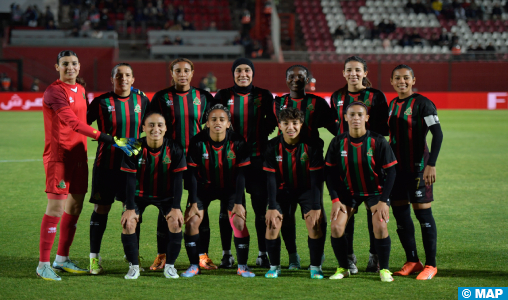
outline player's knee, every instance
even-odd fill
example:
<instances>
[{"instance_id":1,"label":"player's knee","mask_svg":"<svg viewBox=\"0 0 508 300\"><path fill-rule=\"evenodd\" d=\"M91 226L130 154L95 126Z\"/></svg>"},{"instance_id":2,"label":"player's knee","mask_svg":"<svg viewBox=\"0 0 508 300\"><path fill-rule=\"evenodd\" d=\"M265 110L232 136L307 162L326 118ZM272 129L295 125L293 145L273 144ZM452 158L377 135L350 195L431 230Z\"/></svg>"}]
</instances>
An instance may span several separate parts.
<instances>
[{"instance_id":1,"label":"player's knee","mask_svg":"<svg viewBox=\"0 0 508 300\"><path fill-rule=\"evenodd\" d=\"M233 225L235 229L239 231L243 231L245 227L245 221L239 217L237 216L235 216L233 220Z\"/></svg>"},{"instance_id":2,"label":"player's knee","mask_svg":"<svg viewBox=\"0 0 508 300\"><path fill-rule=\"evenodd\" d=\"M388 231L386 222L377 220L374 220L373 225L373 230L375 238L378 239L386 238L388 235Z\"/></svg>"},{"instance_id":3,"label":"player's knee","mask_svg":"<svg viewBox=\"0 0 508 300\"><path fill-rule=\"evenodd\" d=\"M189 219L190 220L186 223L186 227L187 227L191 230L197 230L199 227L201 223L201 221L199 217L197 216L193 216L193 217Z\"/></svg>"},{"instance_id":4,"label":"player's knee","mask_svg":"<svg viewBox=\"0 0 508 300\"><path fill-rule=\"evenodd\" d=\"M181 231L181 226L178 220L173 220L173 217L168 223L168 227L170 232L173 233L177 233Z\"/></svg>"},{"instance_id":5,"label":"player's knee","mask_svg":"<svg viewBox=\"0 0 508 300\"><path fill-rule=\"evenodd\" d=\"M96 213L101 214L108 214L111 209L111 205L105 205L95 204L94 209Z\"/></svg>"},{"instance_id":6,"label":"player's knee","mask_svg":"<svg viewBox=\"0 0 508 300\"><path fill-rule=\"evenodd\" d=\"M129 220L128 220L125 226L126 231L130 234L135 233L137 225L137 221L133 219Z\"/></svg>"},{"instance_id":7,"label":"player's knee","mask_svg":"<svg viewBox=\"0 0 508 300\"><path fill-rule=\"evenodd\" d=\"M341 224L338 222L332 222L331 227L331 231L332 237L337 238L343 237L345 229L345 225Z\"/></svg>"}]
</instances>

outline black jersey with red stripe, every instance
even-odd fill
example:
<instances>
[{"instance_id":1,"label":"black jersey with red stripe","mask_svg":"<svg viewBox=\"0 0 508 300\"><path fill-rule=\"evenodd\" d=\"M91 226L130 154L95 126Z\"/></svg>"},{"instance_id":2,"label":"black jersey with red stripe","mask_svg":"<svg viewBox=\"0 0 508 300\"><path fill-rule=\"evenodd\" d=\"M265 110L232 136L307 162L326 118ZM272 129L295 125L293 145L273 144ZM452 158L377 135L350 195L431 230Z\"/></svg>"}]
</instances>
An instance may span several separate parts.
<instances>
[{"instance_id":1,"label":"black jersey with red stripe","mask_svg":"<svg viewBox=\"0 0 508 300\"><path fill-rule=\"evenodd\" d=\"M173 197L173 173L180 172L187 169L186 159L181 146L171 139L165 138L161 147L151 151L146 142L146 138L141 138L142 148L139 154L129 157L124 154L120 170L131 173L136 173L136 185L135 196L158 199L163 199Z\"/></svg>"},{"instance_id":2,"label":"black jersey with red stripe","mask_svg":"<svg viewBox=\"0 0 508 300\"><path fill-rule=\"evenodd\" d=\"M142 121L145 114L149 109L150 101L144 94L132 93L127 97L120 97L113 92L110 92L95 98L89 106L87 112L87 123L91 124L96 120L99 131L118 137L139 138L142 131ZM98 146L96 154L95 165L99 167L103 167L111 169L119 169L122 160L123 154L121 150L109 144L102 142L98 142Z\"/></svg>"},{"instance_id":3,"label":"black jersey with red stripe","mask_svg":"<svg viewBox=\"0 0 508 300\"><path fill-rule=\"evenodd\" d=\"M185 153L187 152L190 140L193 136L200 132L202 124L206 122L205 117L206 112L213 101L212 95L206 91L198 88L191 87L189 91L185 92L178 92L173 86L157 92L153 97L151 104L151 109L162 113L166 120L167 124L167 131L166 135L180 144L183 148Z\"/></svg>"},{"instance_id":4,"label":"black jersey with red stripe","mask_svg":"<svg viewBox=\"0 0 508 300\"><path fill-rule=\"evenodd\" d=\"M250 163L250 149L242 136L231 130L227 130L226 137L222 143L215 143L211 140L209 130L205 129L191 139L187 159L188 166L198 168L198 175L197 173L198 188L225 189L236 189L236 178L238 174L238 168L249 165Z\"/></svg>"},{"instance_id":5,"label":"black jersey with red stripe","mask_svg":"<svg viewBox=\"0 0 508 300\"><path fill-rule=\"evenodd\" d=\"M342 134L332 139L326 154L326 163L327 167L338 167L335 171L340 179L339 187L346 187L349 192L354 196L364 196L379 195L383 193L384 174L382 170L393 166L398 163L394 154L384 136L378 134L367 130L366 134L359 138L352 138L348 132Z\"/></svg>"},{"instance_id":6,"label":"black jersey with red stripe","mask_svg":"<svg viewBox=\"0 0 508 300\"><path fill-rule=\"evenodd\" d=\"M366 125L366 128L372 131L380 134L386 136L388 135L388 107L387 100L384 94L379 90L370 87L356 93L346 92L345 94L340 92L340 90L333 93L330 100L331 107L335 112L338 119L338 124L339 130L337 134L341 134L349 130L348 124L344 119L345 110L349 104L355 101L362 101L368 108L369 120Z\"/></svg>"},{"instance_id":7,"label":"black jersey with red stripe","mask_svg":"<svg viewBox=\"0 0 508 300\"><path fill-rule=\"evenodd\" d=\"M276 125L276 121L273 117L271 110L273 99L272 93L268 90L253 86L251 92L247 94L241 94L234 92L233 88L221 89L215 96L215 102L223 105L229 109L231 113L231 121L234 131L243 136L249 147L251 156L261 156L266 146L268 136Z\"/></svg>"},{"instance_id":8,"label":"black jersey with red stripe","mask_svg":"<svg viewBox=\"0 0 508 300\"><path fill-rule=\"evenodd\" d=\"M319 138L315 137L311 139L302 137L298 143L294 145L287 144L284 140L283 135L279 135L268 142L267 148L264 154L264 160L263 169L268 172L272 172L276 174L276 180L278 189L307 190L311 189L311 180L310 172L320 170L324 168L323 152L324 142Z\"/></svg>"},{"instance_id":9,"label":"black jersey with red stripe","mask_svg":"<svg viewBox=\"0 0 508 300\"><path fill-rule=\"evenodd\" d=\"M403 170L413 172L421 172L424 168L424 152L429 150L425 139L431 125L440 123L437 114L437 110L433 102L424 96L418 94L414 94L409 97L404 99L394 98L389 105L389 114L390 144L399 163L398 170Z\"/></svg>"},{"instance_id":10,"label":"black jersey with red stripe","mask_svg":"<svg viewBox=\"0 0 508 300\"><path fill-rule=\"evenodd\" d=\"M320 135L318 129L323 127L328 128L331 132L336 130L336 117L335 113L324 99L312 94L306 94L302 99L293 99L287 94L286 94L281 97L275 97L274 103L272 108L273 114L277 117L280 111L280 110L291 107L296 108L303 112L305 117L304 123L308 133L308 137L312 136L317 137ZM335 135L336 132L331 133Z\"/></svg>"}]
</instances>

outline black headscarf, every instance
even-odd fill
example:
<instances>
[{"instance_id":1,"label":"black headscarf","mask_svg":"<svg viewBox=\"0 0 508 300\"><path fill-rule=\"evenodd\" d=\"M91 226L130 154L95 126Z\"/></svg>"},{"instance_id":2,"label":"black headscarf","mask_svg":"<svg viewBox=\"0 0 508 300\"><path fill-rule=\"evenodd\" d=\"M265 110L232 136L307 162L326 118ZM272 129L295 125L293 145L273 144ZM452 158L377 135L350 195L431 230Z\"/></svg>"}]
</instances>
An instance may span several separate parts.
<instances>
[{"instance_id":1,"label":"black headscarf","mask_svg":"<svg viewBox=\"0 0 508 300\"><path fill-rule=\"evenodd\" d=\"M255 73L255 69L253 64L252 61L247 58L240 58L236 60L235 61L232 66L232 70L233 78L234 78L235 69L240 65L245 64L249 66L252 70L253 72L253 77ZM248 86L244 87L241 87L236 84L236 82L234 82L233 91L237 93L244 94L250 93L252 89L252 81Z\"/></svg>"}]
</instances>

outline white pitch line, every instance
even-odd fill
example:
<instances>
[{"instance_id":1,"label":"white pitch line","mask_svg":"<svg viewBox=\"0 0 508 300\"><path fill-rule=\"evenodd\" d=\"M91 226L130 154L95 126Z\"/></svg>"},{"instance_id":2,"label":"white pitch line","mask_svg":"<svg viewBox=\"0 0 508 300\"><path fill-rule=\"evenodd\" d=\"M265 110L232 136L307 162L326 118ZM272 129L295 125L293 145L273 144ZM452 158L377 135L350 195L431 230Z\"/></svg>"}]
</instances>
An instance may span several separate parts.
<instances>
[{"instance_id":1,"label":"white pitch line","mask_svg":"<svg viewBox=\"0 0 508 300\"><path fill-rule=\"evenodd\" d=\"M42 159L26 159L22 160L0 160L0 163L8 163L25 162L40 162L44 160ZM88 157L89 161L91 159L95 159L95 157Z\"/></svg>"}]
</instances>

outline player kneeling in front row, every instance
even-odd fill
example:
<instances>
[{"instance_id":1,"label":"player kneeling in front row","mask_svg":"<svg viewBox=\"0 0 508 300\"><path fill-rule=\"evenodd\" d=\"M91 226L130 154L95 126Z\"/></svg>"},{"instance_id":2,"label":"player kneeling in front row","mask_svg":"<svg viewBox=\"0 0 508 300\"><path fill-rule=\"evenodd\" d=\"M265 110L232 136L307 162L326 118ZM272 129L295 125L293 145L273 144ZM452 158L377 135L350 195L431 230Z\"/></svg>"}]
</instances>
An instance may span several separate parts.
<instances>
[{"instance_id":1,"label":"player kneeling in front row","mask_svg":"<svg viewBox=\"0 0 508 300\"><path fill-rule=\"evenodd\" d=\"M305 220L308 232L308 243L310 254L310 264L311 278L322 279L323 275L321 268L321 257L323 252L325 239L321 224L324 220L324 216L321 212L320 197L320 188L323 182L323 141L318 138L311 139L305 135L301 135L300 131L304 122L304 113L296 108L287 108L280 111L278 119L282 134L269 141L265 154L264 170L267 171L268 209L266 216L266 244L271 266L269 271L265 274L265 278L277 278L281 272L280 260L281 242L279 235L284 217L289 217L291 206L300 204L303 216Z\"/></svg>"},{"instance_id":2,"label":"player kneeling in front row","mask_svg":"<svg viewBox=\"0 0 508 300\"><path fill-rule=\"evenodd\" d=\"M247 265L250 238L246 223L246 214L244 198L245 181L244 166L250 165L250 155L244 138L231 129L231 112L221 104L215 104L207 113L206 129L194 136L190 141L188 153L188 164L191 174L191 187L189 191L189 201L185 216L185 245L191 266L181 275L184 277L192 277L200 273L199 260L199 226L203 218L203 213L213 200L219 199L222 206L227 204L229 215L229 220L234 232L234 241L237 253L238 267L237 274L246 277L252 277L256 275L250 271Z\"/></svg>"},{"instance_id":3,"label":"player kneeling in front row","mask_svg":"<svg viewBox=\"0 0 508 300\"><path fill-rule=\"evenodd\" d=\"M122 241L126 257L130 265L128 272L124 279L136 279L140 276L138 255L139 251L136 233L136 227L147 205L155 205L165 217L170 231L166 254L167 259L164 271L165 278L179 278L174 265L181 248L183 216L181 211L180 204L182 193L182 171L187 169L185 157L181 146L170 139L165 138L166 124L164 117L156 112L151 112L146 115L143 125L143 130L146 134L146 138L141 138L142 148L139 155L123 158L121 170L127 172L126 179L126 210L122 216L121 223L123 227L122 234Z\"/></svg>"},{"instance_id":4,"label":"player kneeling in front row","mask_svg":"<svg viewBox=\"0 0 508 300\"><path fill-rule=\"evenodd\" d=\"M386 282L394 281L388 268L391 243L387 228L387 223L389 219L389 197L396 175L394 166L397 161L387 141L383 136L367 130L365 125L369 118L367 106L361 102L352 102L347 108L344 118L348 123L350 130L332 139L326 155L326 176L327 186L332 200L331 225L331 242L336 257L339 263L339 267L334 275L329 279L341 279L350 275L347 252L348 242L344 232L349 219L364 201L369 208L372 214L373 229L375 238L374 242L379 260L381 281Z\"/></svg>"}]
</instances>

